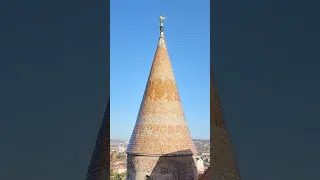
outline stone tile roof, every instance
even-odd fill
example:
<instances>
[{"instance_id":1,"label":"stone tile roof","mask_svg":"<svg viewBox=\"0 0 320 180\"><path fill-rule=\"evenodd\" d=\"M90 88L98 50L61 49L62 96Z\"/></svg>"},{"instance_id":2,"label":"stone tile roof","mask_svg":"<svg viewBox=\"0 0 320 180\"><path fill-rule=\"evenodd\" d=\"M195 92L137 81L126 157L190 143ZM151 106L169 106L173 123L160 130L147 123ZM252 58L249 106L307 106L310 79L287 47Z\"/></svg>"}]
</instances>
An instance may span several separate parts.
<instances>
[{"instance_id":1,"label":"stone tile roof","mask_svg":"<svg viewBox=\"0 0 320 180\"><path fill-rule=\"evenodd\" d=\"M140 108L136 122L127 150L127 154L154 155L160 155L169 154L173 152L179 152L183 153L185 149L192 150L188 154L197 153L190 134L182 107L175 79L166 45L163 32L161 32L156 52L153 61L151 69L146 87Z\"/></svg>"},{"instance_id":2,"label":"stone tile roof","mask_svg":"<svg viewBox=\"0 0 320 180\"><path fill-rule=\"evenodd\" d=\"M223 115L222 109L217 91L214 82L214 77L212 71L211 72L210 97L210 104L211 108L210 117L211 130L210 134L211 146L211 166L214 179L219 180L240 180L240 172L237 165L229 133Z\"/></svg>"},{"instance_id":3,"label":"stone tile roof","mask_svg":"<svg viewBox=\"0 0 320 180\"><path fill-rule=\"evenodd\" d=\"M102 122L98 133L96 143L90 163L86 177L86 180L102 180L109 179L110 173L110 165L109 167L110 157L109 151L110 145L110 100L108 100L108 104L107 104Z\"/></svg>"}]
</instances>

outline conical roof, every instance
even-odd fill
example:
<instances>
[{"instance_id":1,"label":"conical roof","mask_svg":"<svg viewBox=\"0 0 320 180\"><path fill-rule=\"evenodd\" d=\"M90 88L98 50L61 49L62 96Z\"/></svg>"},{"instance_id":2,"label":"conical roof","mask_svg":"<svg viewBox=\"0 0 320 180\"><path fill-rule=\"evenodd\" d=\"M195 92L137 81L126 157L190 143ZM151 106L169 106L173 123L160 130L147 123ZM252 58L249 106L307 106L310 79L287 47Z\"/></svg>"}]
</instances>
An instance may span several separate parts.
<instances>
[{"instance_id":1,"label":"conical roof","mask_svg":"<svg viewBox=\"0 0 320 180\"><path fill-rule=\"evenodd\" d=\"M210 111L211 131L210 135L211 143L211 152L213 152L212 161L211 159L212 164L211 166L213 178L219 180L240 180L240 173L236 161L231 142L231 139L224 119L222 110L219 98L214 82L214 77L211 69L211 73L210 96L211 97L210 104L211 109Z\"/></svg>"},{"instance_id":2,"label":"conical roof","mask_svg":"<svg viewBox=\"0 0 320 180\"><path fill-rule=\"evenodd\" d=\"M160 29L160 36L146 87L138 115L136 122L127 150L127 154L152 155L191 155L197 152L194 146L186 121L179 95L174 75L170 61L164 37L163 26L163 19L160 19L161 24Z\"/></svg>"},{"instance_id":3,"label":"conical roof","mask_svg":"<svg viewBox=\"0 0 320 180\"><path fill-rule=\"evenodd\" d=\"M86 180L104 180L109 178L110 171L109 162L110 137L110 99L108 99L108 103L106 106L102 122L97 136L96 143L94 148L93 153L87 173L86 178Z\"/></svg>"}]
</instances>

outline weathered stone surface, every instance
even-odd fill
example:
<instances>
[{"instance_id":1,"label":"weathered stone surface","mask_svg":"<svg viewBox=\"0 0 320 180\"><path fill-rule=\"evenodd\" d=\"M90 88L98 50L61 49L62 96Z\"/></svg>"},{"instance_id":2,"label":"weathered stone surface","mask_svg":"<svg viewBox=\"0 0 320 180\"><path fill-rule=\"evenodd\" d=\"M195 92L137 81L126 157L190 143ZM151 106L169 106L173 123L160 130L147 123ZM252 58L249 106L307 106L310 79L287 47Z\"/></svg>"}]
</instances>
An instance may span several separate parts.
<instances>
[{"instance_id":1,"label":"weathered stone surface","mask_svg":"<svg viewBox=\"0 0 320 180\"><path fill-rule=\"evenodd\" d=\"M160 37L158 46L154 58L147 84L137 119L127 150L127 154L165 155L174 152L181 153L185 153L184 149L189 149L188 153L191 155L196 152L185 118L174 76L168 54L163 37Z\"/></svg>"},{"instance_id":2,"label":"weathered stone surface","mask_svg":"<svg viewBox=\"0 0 320 180\"><path fill-rule=\"evenodd\" d=\"M127 162L127 180L141 180L145 179L160 180L195 180L197 177L197 171L193 154L197 153L190 134L186 121L175 80L165 42L163 32L161 32L157 49L154 58L147 84L136 122L127 150L128 157Z\"/></svg>"},{"instance_id":3,"label":"weathered stone surface","mask_svg":"<svg viewBox=\"0 0 320 180\"><path fill-rule=\"evenodd\" d=\"M144 179L148 176L153 180L197 180L197 174L195 162L195 158L192 156L180 156L168 157L144 156L128 155L128 165L127 163L128 170L128 174L127 179L137 180Z\"/></svg>"},{"instance_id":4,"label":"weathered stone surface","mask_svg":"<svg viewBox=\"0 0 320 180\"><path fill-rule=\"evenodd\" d=\"M225 121L224 121L222 109L220 103L219 97L214 84L213 74L211 71L211 76L210 95L211 99L210 102L211 112L210 116L211 130L210 136L211 146L211 159L212 165L211 163L212 175L214 180L240 180L240 172L238 168L232 146L231 141Z\"/></svg>"}]
</instances>

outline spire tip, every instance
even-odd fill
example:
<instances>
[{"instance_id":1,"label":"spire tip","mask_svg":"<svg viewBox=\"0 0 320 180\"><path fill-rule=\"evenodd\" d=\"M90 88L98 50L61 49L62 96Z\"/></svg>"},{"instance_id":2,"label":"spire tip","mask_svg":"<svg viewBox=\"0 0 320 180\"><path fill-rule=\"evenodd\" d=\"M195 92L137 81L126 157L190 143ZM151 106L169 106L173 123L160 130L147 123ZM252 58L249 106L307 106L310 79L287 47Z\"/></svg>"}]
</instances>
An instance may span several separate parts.
<instances>
[{"instance_id":1,"label":"spire tip","mask_svg":"<svg viewBox=\"0 0 320 180\"><path fill-rule=\"evenodd\" d=\"M162 15L160 15L160 32L163 32L164 31L164 27L163 23L165 20L167 18Z\"/></svg>"}]
</instances>

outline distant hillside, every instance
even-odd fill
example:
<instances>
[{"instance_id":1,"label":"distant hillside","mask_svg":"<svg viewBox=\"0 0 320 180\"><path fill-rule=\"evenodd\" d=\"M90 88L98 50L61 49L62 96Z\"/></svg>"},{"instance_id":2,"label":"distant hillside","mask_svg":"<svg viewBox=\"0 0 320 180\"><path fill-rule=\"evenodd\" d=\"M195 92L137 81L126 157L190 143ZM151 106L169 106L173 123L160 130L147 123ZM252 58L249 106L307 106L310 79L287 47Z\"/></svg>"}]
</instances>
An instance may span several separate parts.
<instances>
[{"instance_id":1,"label":"distant hillside","mask_svg":"<svg viewBox=\"0 0 320 180\"><path fill-rule=\"evenodd\" d=\"M210 152L210 140L203 140L197 139L193 139L194 144L198 152L199 153L206 152Z\"/></svg>"},{"instance_id":2,"label":"distant hillside","mask_svg":"<svg viewBox=\"0 0 320 180\"><path fill-rule=\"evenodd\" d=\"M210 145L210 140L205 140L197 139L193 139L193 141L196 141L205 143L209 143Z\"/></svg>"},{"instance_id":3,"label":"distant hillside","mask_svg":"<svg viewBox=\"0 0 320 180\"><path fill-rule=\"evenodd\" d=\"M114 139L110 139L110 145L118 144L125 143L125 141Z\"/></svg>"},{"instance_id":4,"label":"distant hillside","mask_svg":"<svg viewBox=\"0 0 320 180\"><path fill-rule=\"evenodd\" d=\"M210 140L203 140L197 139L193 139L194 144L196 148L199 153L206 152L210 152ZM110 145L116 145L116 146L122 143L125 143L126 141L115 139L110 139Z\"/></svg>"}]
</instances>

